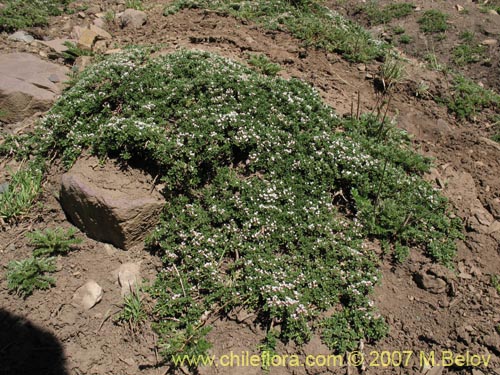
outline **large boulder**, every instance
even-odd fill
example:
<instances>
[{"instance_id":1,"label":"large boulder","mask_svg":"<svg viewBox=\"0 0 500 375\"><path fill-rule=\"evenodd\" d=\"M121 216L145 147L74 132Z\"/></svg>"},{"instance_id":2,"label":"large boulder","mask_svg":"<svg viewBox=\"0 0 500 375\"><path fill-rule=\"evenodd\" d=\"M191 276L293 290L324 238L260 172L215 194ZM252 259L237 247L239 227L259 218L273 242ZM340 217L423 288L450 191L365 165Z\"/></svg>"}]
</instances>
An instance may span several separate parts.
<instances>
[{"instance_id":1,"label":"large boulder","mask_svg":"<svg viewBox=\"0 0 500 375\"><path fill-rule=\"evenodd\" d=\"M60 197L62 206L71 221L90 237L96 240L110 243L122 249L127 249L142 242L147 234L157 223L159 215L165 203L163 197L154 187L151 177L138 170L131 168L122 171L113 162L108 162L103 165L96 157L81 158L69 171L62 176L61 193Z\"/></svg>"},{"instance_id":2,"label":"large boulder","mask_svg":"<svg viewBox=\"0 0 500 375\"><path fill-rule=\"evenodd\" d=\"M122 28L126 27L139 28L144 25L147 21L147 15L145 12L133 9L127 9L118 16L120 20Z\"/></svg>"},{"instance_id":3,"label":"large boulder","mask_svg":"<svg viewBox=\"0 0 500 375\"><path fill-rule=\"evenodd\" d=\"M45 61L38 57L27 53L11 53L9 54L0 55L0 99L0 110L2 113L2 121L7 122L16 122L37 112L48 110L62 90L63 82L67 80L68 68Z\"/></svg>"}]
</instances>

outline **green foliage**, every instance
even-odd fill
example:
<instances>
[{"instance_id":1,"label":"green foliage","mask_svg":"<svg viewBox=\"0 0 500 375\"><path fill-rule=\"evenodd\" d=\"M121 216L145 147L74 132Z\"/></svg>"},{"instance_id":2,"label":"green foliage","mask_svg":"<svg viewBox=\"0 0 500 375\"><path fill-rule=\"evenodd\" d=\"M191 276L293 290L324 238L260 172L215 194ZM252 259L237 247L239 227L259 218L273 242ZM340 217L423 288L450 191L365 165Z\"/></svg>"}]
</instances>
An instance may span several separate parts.
<instances>
[{"instance_id":1,"label":"green foliage","mask_svg":"<svg viewBox=\"0 0 500 375\"><path fill-rule=\"evenodd\" d=\"M70 3L70 0L32 0L28 1L20 0L8 0L3 1L4 7L0 11L0 31L5 31L9 32L24 28L38 26L44 26L48 24L48 17L60 15L62 13L62 9Z\"/></svg>"},{"instance_id":2,"label":"green foliage","mask_svg":"<svg viewBox=\"0 0 500 375\"><path fill-rule=\"evenodd\" d=\"M405 29L401 26L395 26L393 29L394 34L399 35L400 35L405 33Z\"/></svg>"},{"instance_id":3,"label":"green foliage","mask_svg":"<svg viewBox=\"0 0 500 375\"><path fill-rule=\"evenodd\" d=\"M257 71L263 74L270 76L275 76L281 69L279 65L271 62L265 55L261 54L251 54L248 61L251 66L255 67Z\"/></svg>"},{"instance_id":4,"label":"green foliage","mask_svg":"<svg viewBox=\"0 0 500 375\"><path fill-rule=\"evenodd\" d=\"M426 54L425 59L428 63L428 67L433 70L442 72L447 70L447 69L446 65L440 63L437 56L434 52L428 52L430 53Z\"/></svg>"},{"instance_id":5,"label":"green foliage","mask_svg":"<svg viewBox=\"0 0 500 375\"><path fill-rule=\"evenodd\" d=\"M354 350L358 347L359 340L365 338L373 340L378 340L387 335L388 331L387 326L382 318L377 316L371 317L367 320L362 311L344 309L325 319L322 323L323 329L322 336L323 340L327 343L330 349L342 353Z\"/></svg>"},{"instance_id":6,"label":"green foliage","mask_svg":"<svg viewBox=\"0 0 500 375\"><path fill-rule=\"evenodd\" d=\"M491 275L491 284L496 290L499 295L500 293L500 278L499 276L494 274L495 275Z\"/></svg>"},{"instance_id":7,"label":"green foliage","mask_svg":"<svg viewBox=\"0 0 500 375\"><path fill-rule=\"evenodd\" d=\"M387 5L382 7L377 1L371 1L370 3L362 7L361 10L366 14L371 25L375 25L384 24L388 23L394 19L402 18L412 14L415 7L412 3L396 3Z\"/></svg>"},{"instance_id":8,"label":"green foliage","mask_svg":"<svg viewBox=\"0 0 500 375\"><path fill-rule=\"evenodd\" d=\"M380 67L379 71L380 79L382 82L384 89L387 90L399 83L403 80L406 74L405 70L405 66L404 62L401 57L390 53L385 56L383 64Z\"/></svg>"},{"instance_id":9,"label":"green foliage","mask_svg":"<svg viewBox=\"0 0 500 375\"><path fill-rule=\"evenodd\" d=\"M76 231L73 227L65 231L63 228L57 228L53 230L47 229L44 231L35 231L28 234L31 244L35 249L33 253L34 257L45 256L63 255L68 253L74 245L81 243L83 239L75 237Z\"/></svg>"},{"instance_id":10,"label":"green foliage","mask_svg":"<svg viewBox=\"0 0 500 375\"><path fill-rule=\"evenodd\" d=\"M7 277L8 286L9 290L23 297L26 297L32 294L35 289L48 289L54 285L55 285L55 280L46 274L56 271L55 258L30 258L18 261L12 261L8 264Z\"/></svg>"},{"instance_id":11,"label":"green foliage","mask_svg":"<svg viewBox=\"0 0 500 375\"><path fill-rule=\"evenodd\" d=\"M62 53L63 56L67 62L72 63L80 56L90 56L92 55L92 51L85 50L80 48L75 44L71 42L67 41L63 43L67 48L67 50Z\"/></svg>"},{"instance_id":12,"label":"green foliage","mask_svg":"<svg viewBox=\"0 0 500 375\"><path fill-rule=\"evenodd\" d=\"M452 50L453 61L456 65L461 66L482 61L485 57L485 53L487 49L484 45L469 43L465 43L457 46Z\"/></svg>"},{"instance_id":13,"label":"green foliage","mask_svg":"<svg viewBox=\"0 0 500 375\"><path fill-rule=\"evenodd\" d=\"M487 50L486 46L475 43L474 42L475 33L469 31L465 31L460 34L460 39L464 42L456 47L452 50L452 59L455 64L459 66L463 66L469 64L479 62L485 59L485 53Z\"/></svg>"},{"instance_id":14,"label":"green foliage","mask_svg":"<svg viewBox=\"0 0 500 375\"><path fill-rule=\"evenodd\" d=\"M387 44L376 40L365 30L361 27L313 0L305 1L275 0L271 1L221 0L176 0L165 8L164 14L168 15L183 9L200 8L220 11L238 18L253 21L266 28L274 30L286 30L309 46L339 53L349 60L359 62L369 61L383 56L388 48Z\"/></svg>"},{"instance_id":15,"label":"green foliage","mask_svg":"<svg viewBox=\"0 0 500 375\"><path fill-rule=\"evenodd\" d=\"M118 157L124 162L141 162L162 181L167 202L158 225L146 243L162 257L164 267L150 291L156 303L154 314L163 356L169 359L172 354L201 354L211 347L206 338L212 317L240 307L255 312L259 322L270 331L275 330L282 341L306 342L315 330L323 331L323 338L329 347L342 351L361 337L377 339L385 332L385 324L373 308L370 296L379 278L376 255L362 244L368 238L378 238L399 246L420 247L432 258L449 265L455 251L454 240L460 235L456 221L449 219L446 200L420 177L428 168L431 161L412 152L408 135L388 121L382 123L372 115L349 119L340 119L310 86L300 81L262 75L243 65L208 53L183 51L153 59L146 50L133 49L106 58L81 74L79 80L63 94L40 124L35 135L38 155L56 155L69 166L85 149L102 157ZM325 312L341 308L342 316L325 319ZM344 337L352 328L353 336Z\"/></svg>"},{"instance_id":16,"label":"green foliage","mask_svg":"<svg viewBox=\"0 0 500 375\"><path fill-rule=\"evenodd\" d=\"M424 12L422 16L417 21L420 25L420 30L427 33L437 33L447 31L448 27L447 21L449 16L447 14L443 13L438 10L432 9L433 10L428 10Z\"/></svg>"},{"instance_id":17,"label":"green foliage","mask_svg":"<svg viewBox=\"0 0 500 375\"><path fill-rule=\"evenodd\" d=\"M498 114L493 116L493 122L494 120L493 126L494 134L492 138L495 141L500 143L500 114L499 116Z\"/></svg>"},{"instance_id":18,"label":"green foliage","mask_svg":"<svg viewBox=\"0 0 500 375\"><path fill-rule=\"evenodd\" d=\"M143 3L142 5L142 0L126 0L125 7L128 9L144 10Z\"/></svg>"},{"instance_id":19,"label":"green foliage","mask_svg":"<svg viewBox=\"0 0 500 375\"><path fill-rule=\"evenodd\" d=\"M491 90L485 89L474 82L460 75L454 77L451 95L444 98L444 101L448 107L448 109L460 119L465 119L472 120L476 113L486 108L490 108L494 110L498 110L500 106L500 95Z\"/></svg>"},{"instance_id":20,"label":"green foliage","mask_svg":"<svg viewBox=\"0 0 500 375\"><path fill-rule=\"evenodd\" d=\"M0 222L3 221L9 222L27 213L37 197L41 189L42 171L40 167L34 163L30 163L26 168L20 169L12 174L7 190L0 194Z\"/></svg>"},{"instance_id":21,"label":"green foliage","mask_svg":"<svg viewBox=\"0 0 500 375\"><path fill-rule=\"evenodd\" d=\"M408 44L412 42L413 40L414 39L410 36L406 34L404 34L399 37L399 42L403 44Z\"/></svg>"},{"instance_id":22,"label":"green foliage","mask_svg":"<svg viewBox=\"0 0 500 375\"><path fill-rule=\"evenodd\" d=\"M139 328L147 319L147 314L144 307L140 287L136 287L136 289L131 293L125 296L124 300L124 304L122 312L117 316L117 321L127 323L131 331L135 333Z\"/></svg>"}]
</instances>

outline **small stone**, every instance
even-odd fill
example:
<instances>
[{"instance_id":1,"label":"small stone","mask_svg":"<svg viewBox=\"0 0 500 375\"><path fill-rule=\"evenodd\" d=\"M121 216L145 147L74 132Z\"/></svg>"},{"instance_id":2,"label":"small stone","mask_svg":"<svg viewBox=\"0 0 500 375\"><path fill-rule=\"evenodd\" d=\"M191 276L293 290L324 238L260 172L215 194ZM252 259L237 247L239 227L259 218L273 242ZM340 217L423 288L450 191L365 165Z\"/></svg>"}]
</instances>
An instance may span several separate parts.
<instances>
[{"instance_id":1,"label":"small stone","mask_svg":"<svg viewBox=\"0 0 500 375\"><path fill-rule=\"evenodd\" d=\"M34 37L25 31L20 30L12 34L8 37L8 40L18 41L28 43L30 43L34 41Z\"/></svg>"},{"instance_id":2,"label":"small stone","mask_svg":"<svg viewBox=\"0 0 500 375\"><path fill-rule=\"evenodd\" d=\"M147 16L145 12L133 9L126 9L120 16L121 26L122 28L126 27L130 27L137 28L142 27L147 21Z\"/></svg>"},{"instance_id":3,"label":"small stone","mask_svg":"<svg viewBox=\"0 0 500 375\"><path fill-rule=\"evenodd\" d=\"M465 272L462 272L457 276L461 279L470 280L472 279L472 275L469 274Z\"/></svg>"},{"instance_id":4,"label":"small stone","mask_svg":"<svg viewBox=\"0 0 500 375\"><path fill-rule=\"evenodd\" d=\"M80 73L81 72L88 66L91 65L92 61L92 57L90 56L79 56L75 61L73 67L73 69Z\"/></svg>"},{"instance_id":5,"label":"small stone","mask_svg":"<svg viewBox=\"0 0 500 375\"><path fill-rule=\"evenodd\" d=\"M498 41L495 39L486 39L481 42L482 45L490 46L494 46L498 44Z\"/></svg>"},{"instance_id":6,"label":"small stone","mask_svg":"<svg viewBox=\"0 0 500 375\"><path fill-rule=\"evenodd\" d=\"M91 25L89 28L89 29L97 34L100 39L112 39L112 37L110 33L95 25Z\"/></svg>"},{"instance_id":7,"label":"small stone","mask_svg":"<svg viewBox=\"0 0 500 375\"><path fill-rule=\"evenodd\" d=\"M102 53L106 52L107 48L107 42L103 40L98 40L100 41L96 41L93 47L93 51L98 53Z\"/></svg>"},{"instance_id":8,"label":"small stone","mask_svg":"<svg viewBox=\"0 0 500 375\"><path fill-rule=\"evenodd\" d=\"M91 50L99 35L96 32L89 29L85 29L81 34L80 38L78 40L78 47L85 50Z\"/></svg>"},{"instance_id":9,"label":"small stone","mask_svg":"<svg viewBox=\"0 0 500 375\"><path fill-rule=\"evenodd\" d=\"M76 40L63 38L58 38L48 41L41 41L42 44L50 48L54 51L60 54L68 50L68 47L66 46L67 42L74 43L76 42Z\"/></svg>"},{"instance_id":10,"label":"small stone","mask_svg":"<svg viewBox=\"0 0 500 375\"><path fill-rule=\"evenodd\" d=\"M444 369L444 367L438 366L434 367L433 367L426 372L425 375L441 375L443 373Z\"/></svg>"},{"instance_id":11,"label":"small stone","mask_svg":"<svg viewBox=\"0 0 500 375\"><path fill-rule=\"evenodd\" d=\"M462 12L464 9L464 7L459 4L456 4L455 7L456 8L458 12Z\"/></svg>"},{"instance_id":12,"label":"small stone","mask_svg":"<svg viewBox=\"0 0 500 375\"><path fill-rule=\"evenodd\" d=\"M115 49L111 49L106 51L105 54L107 55L114 54L122 52L122 49L117 48Z\"/></svg>"},{"instance_id":13,"label":"small stone","mask_svg":"<svg viewBox=\"0 0 500 375\"><path fill-rule=\"evenodd\" d=\"M7 182L2 182L4 183L0 183L0 194L2 194L7 191L9 187L9 183Z\"/></svg>"},{"instance_id":14,"label":"small stone","mask_svg":"<svg viewBox=\"0 0 500 375\"><path fill-rule=\"evenodd\" d=\"M86 28L84 28L80 26L74 26L70 34L71 38L76 40L80 39L80 38L82 34L85 29Z\"/></svg>"},{"instance_id":15,"label":"small stone","mask_svg":"<svg viewBox=\"0 0 500 375\"><path fill-rule=\"evenodd\" d=\"M117 272L118 276L118 282L122 289L121 292L122 296L127 295L135 291L135 289L140 282L141 277L140 276L140 263L123 263L119 268Z\"/></svg>"},{"instance_id":16,"label":"small stone","mask_svg":"<svg viewBox=\"0 0 500 375\"><path fill-rule=\"evenodd\" d=\"M57 83L61 81L59 77L55 74L51 74L48 78L51 82L56 83Z\"/></svg>"},{"instance_id":17,"label":"small stone","mask_svg":"<svg viewBox=\"0 0 500 375\"><path fill-rule=\"evenodd\" d=\"M488 12L489 14L494 15L498 15L498 12L494 9L490 9Z\"/></svg>"},{"instance_id":18,"label":"small stone","mask_svg":"<svg viewBox=\"0 0 500 375\"><path fill-rule=\"evenodd\" d=\"M101 301L103 295L103 291L99 284L97 284L94 280L90 280L79 288L75 293L72 300L86 310L90 310L93 307L99 302Z\"/></svg>"},{"instance_id":19,"label":"small stone","mask_svg":"<svg viewBox=\"0 0 500 375\"><path fill-rule=\"evenodd\" d=\"M104 244L104 246L103 246L105 251L108 256L112 256L116 253L117 249L113 246L109 244Z\"/></svg>"},{"instance_id":20,"label":"small stone","mask_svg":"<svg viewBox=\"0 0 500 375\"><path fill-rule=\"evenodd\" d=\"M79 12L78 15L79 18L84 19L86 18L86 14L83 12Z\"/></svg>"},{"instance_id":21,"label":"small stone","mask_svg":"<svg viewBox=\"0 0 500 375\"><path fill-rule=\"evenodd\" d=\"M489 226L488 231L488 233L491 234L496 232L500 232L500 223L499 221L495 221Z\"/></svg>"},{"instance_id":22,"label":"small stone","mask_svg":"<svg viewBox=\"0 0 500 375\"><path fill-rule=\"evenodd\" d=\"M103 18L99 17L93 21L93 25L100 28L104 28L106 24L105 20Z\"/></svg>"}]
</instances>

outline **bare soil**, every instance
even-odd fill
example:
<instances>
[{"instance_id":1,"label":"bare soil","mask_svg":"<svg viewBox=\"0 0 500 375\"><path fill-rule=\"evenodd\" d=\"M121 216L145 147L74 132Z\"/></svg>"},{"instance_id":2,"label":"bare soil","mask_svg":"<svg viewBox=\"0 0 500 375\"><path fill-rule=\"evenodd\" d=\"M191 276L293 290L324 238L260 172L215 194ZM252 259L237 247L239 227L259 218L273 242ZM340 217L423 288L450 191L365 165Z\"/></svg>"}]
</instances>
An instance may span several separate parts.
<instances>
[{"instance_id":1,"label":"bare soil","mask_svg":"<svg viewBox=\"0 0 500 375\"><path fill-rule=\"evenodd\" d=\"M429 177L451 201L466 224L465 240L459 243L455 275L447 280L447 290L437 294L419 286L418 277L430 268L430 260L415 250L405 264L396 265L380 251L383 279L374 296L374 302L391 326L388 337L376 343L365 343L361 349L370 360L372 351L435 351L450 350L458 354L492 354L489 368L454 367L433 370L435 374L500 374L500 336L496 329L500 322L500 297L491 283L491 275L500 274L500 194L500 145L490 140L491 128L486 119L471 123L459 123L442 107L429 98L416 98L414 89L422 80L429 83L431 92L438 94L447 91L450 77L427 69L422 61L430 42L445 62L460 31L472 29L481 31L481 25L500 27L499 17L479 12L477 3L465 2L414 1L421 9L438 8L451 14L452 28L443 42L432 41L418 32L417 14L395 21L417 36L414 43L402 47L409 58L407 79L399 85L390 105L389 114L398 118L399 125L413 135L415 147L422 153L435 158L435 169ZM0 278L0 374L164 374L169 370L156 351L157 337L147 323L138 331L114 322L123 302L114 272L123 262L142 262L142 276L152 281L161 263L140 247L125 251L86 238L78 250L58 259L57 286L49 291L38 291L25 300L8 293L5 277ZM316 87L324 99L342 115L350 113L360 91L360 111L372 111L376 106L380 95L373 80L378 71L378 63L352 65L334 54L304 48L301 42L282 32L269 32L249 23L198 10L182 11L166 18L162 14L164 2L152 0L144 2L149 22L138 30L121 29L117 24L108 25L108 30L113 35L112 48L133 44L163 44L160 54L181 48L193 48L211 51L241 61L246 61L247 53L263 53L282 66L281 76L302 78ZM0 232L0 265L29 256L31 250L24 234L34 229L70 226L57 200L60 171L54 171L45 183L43 196L33 212L19 223ZM214 344L213 354L247 351L254 352L264 334L251 320L236 314L227 318L214 318L214 328L209 337ZM271 368L271 374L425 374L415 357L407 368L353 367ZM103 300L88 312L71 304L74 291L89 279L97 281L104 289ZM475 65L464 68L463 73L489 87L499 88L498 48L491 47L491 66ZM68 35L73 25L88 23L91 15L82 18L76 15L55 17L48 28L31 31L40 37L62 37ZM50 52L46 47L12 42L4 34L0 38L0 54L13 51L44 52L50 59ZM327 354L327 350L316 337L301 349L291 345L279 347L280 353ZM263 372L258 368L200 368L200 374L255 374ZM351 10L358 1L334 1L329 5L362 22ZM490 226L477 223L486 210L495 220ZM120 6L91 0L104 11ZM468 15L459 14L454 7L457 2L469 10ZM19 129L18 125L10 124L9 129Z\"/></svg>"}]
</instances>

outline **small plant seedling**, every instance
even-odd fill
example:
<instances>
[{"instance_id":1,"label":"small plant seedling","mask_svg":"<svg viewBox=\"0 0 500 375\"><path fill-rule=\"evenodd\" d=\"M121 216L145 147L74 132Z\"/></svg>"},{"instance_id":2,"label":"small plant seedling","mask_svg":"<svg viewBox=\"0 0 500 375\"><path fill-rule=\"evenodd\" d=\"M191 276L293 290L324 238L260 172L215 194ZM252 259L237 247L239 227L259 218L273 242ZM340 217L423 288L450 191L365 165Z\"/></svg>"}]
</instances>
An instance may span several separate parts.
<instances>
[{"instance_id":1,"label":"small plant seedling","mask_svg":"<svg viewBox=\"0 0 500 375\"><path fill-rule=\"evenodd\" d=\"M428 63L429 68L433 70L441 72L447 70L446 65L440 63L436 54L432 52L429 52L425 57L425 59Z\"/></svg>"},{"instance_id":2,"label":"small plant seedling","mask_svg":"<svg viewBox=\"0 0 500 375\"><path fill-rule=\"evenodd\" d=\"M421 17L417 21L420 25L420 30L427 33L437 33L446 31L448 28L447 19L448 21L448 15L437 10L429 10L425 11Z\"/></svg>"},{"instance_id":3,"label":"small plant seedling","mask_svg":"<svg viewBox=\"0 0 500 375\"><path fill-rule=\"evenodd\" d=\"M405 31L404 27L400 26L397 26L393 28L393 30L394 34L399 35L400 35L405 33Z\"/></svg>"},{"instance_id":4,"label":"small plant seedling","mask_svg":"<svg viewBox=\"0 0 500 375\"><path fill-rule=\"evenodd\" d=\"M76 231L74 228L70 228L66 231L60 227L55 229L47 229L44 231L36 231L28 234L28 236L31 240L31 245L35 247L33 254L35 257L61 255L68 253L71 249L71 247L82 242L82 238L75 237Z\"/></svg>"},{"instance_id":5,"label":"small plant seedling","mask_svg":"<svg viewBox=\"0 0 500 375\"><path fill-rule=\"evenodd\" d=\"M275 76L281 69L279 65L271 62L265 55L261 54L251 54L248 61L250 65L254 67L260 72L265 75L271 76Z\"/></svg>"},{"instance_id":6,"label":"small plant seedling","mask_svg":"<svg viewBox=\"0 0 500 375\"><path fill-rule=\"evenodd\" d=\"M8 287L9 290L25 298L32 294L35 289L48 289L55 285L55 279L45 274L54 272L56 270L55 259L53 258L38 258L32 257L18 261L11 261L8 265L7 277Z\"/></svg>"},{"instance_id":7,"label":"small plant seedling","mask_svg":"<svg viewBox=\"0 0 500 375\"><path fill-rule=\"evenodd\" d=\"M141 288L138 286L136 286L135 290L131 293L125 296L123 310L118 316L116 320L120 322L128 324L131 332L136 333L147 317L143 304L143 299L141 295Z\"/></svg>"},{"instance_id":8,"label":"small plant seedling","mask_svg":"<svg viewBox=\"0 0 500 375\"><path fill-rule=\"evenodd\" d=\"M399 42L403 44L408 44L412 42L413 38L410 36L406 34L400 35Z\"/></svg>"},{"instance_id":9,"label":"small plant seedling","mask_svg":"<svg viewBox=\"0 0 500 375\"><path fill-rule=\"evenodd\" d=\"M405 76L405 69L404 62L399 57L392 54L387 54L384 62L380 68L380 79L382 82L385 91L389 90L392 87L403 80Z\"/></svg>"},{"instance_id":10,"label":"small plant seedling","mask_svg":"<svg viewBox=\"0 0 500 375\"><path fill-rule=\"evenodd\" d=\"M494 275L491 276L491 284L496 290L499 295L500 293L500 278L499 276L494 274Z\"/></svg>"},{"instance_id":11,"label":"small plant seedling","mask_svg":"<svg viewBox=\"0 0 500 375\"><path fill-rule=\"evenodd\" d=\"M430 87L429 86L425 81L421 81L418 85L416 89L415 96L421 98L425 98L429 97L429 91Z\"/></svg>"}]
</instances>

